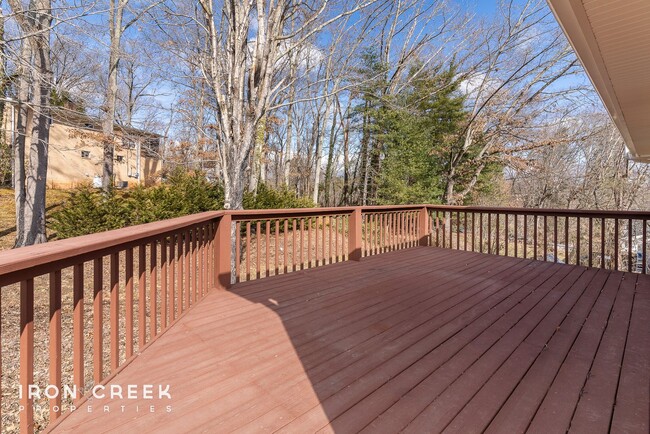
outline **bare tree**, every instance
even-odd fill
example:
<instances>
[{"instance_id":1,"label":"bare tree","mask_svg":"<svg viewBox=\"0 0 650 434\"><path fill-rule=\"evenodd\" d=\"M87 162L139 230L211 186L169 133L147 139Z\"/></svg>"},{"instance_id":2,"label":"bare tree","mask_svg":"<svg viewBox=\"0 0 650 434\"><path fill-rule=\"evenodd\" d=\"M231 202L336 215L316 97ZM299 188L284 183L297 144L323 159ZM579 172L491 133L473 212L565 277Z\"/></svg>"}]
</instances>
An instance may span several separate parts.
<instances>
[{"instance_id":1,"label":"bare tree","mask_svg":"<svg viewBox=\"0 0 650 434\"><path fill-rule=\"evenodd\" d=\"M49 113L52 76L50 54L51 4L50 0L31 0L26 10L18 0L8 0L16 20L24 37L20 53L18 79L18 133L14 149L14 181L16 208L16 247L46 242L45 211L46 207L45 202L50 120ZM26 168L26 145L29 136L29 157Z\"/></svg>"},{"instance_id":2,"label":"bare tree","mask_svg":"<svg viewBox=\"0 0 650 434\"><path fill-rule=\"evenodd\" d=\"M225 208L241 208L247 172L255 146L255 138L260 120L267 114L273 94L285 84L286 78L282 77L275 81L275 74L282 63L286 63L291 54L314 34L341 18L350 15L368 5L372 0L339 3L339 10L330 17L325 15L331 2L294 2L289 0L249 1L224 2L220 13L215 12L214 4L208 0L200 0L204 28L208 42L208 48L203 66L204 74L216 100L219 135L219 151L225 190ZM301 30L293 32L287 30L292 16L298 21L295 27Z\"/></svg>"},{"instance_id":3,"label":"bare tree","mask_svg":"<svg viewBox=\"0 0 650 434\"><path fill-rule=\"evenodd\" d=\"M441 157L445 159L447 165L444 190L444 201L451 204L460 203L472 192L485 168L492 162L505 162L513 154L529 148L566 142L569 138L565 136L555 136L544 142L538 142L539 132L555 123L573 109L565 102L580 94L580 86L561 84L565 78L582 72L570 46L553 20L545 2L538 0L529 0L523 4L515 5L511 2L502 2L500 10L501 16L479 34L484 37L477 38L470 48L473 55L468 58L464 73L460 77L467 99L468 119L456 145L449 147ZM461 185L460 178L467 179Z\"/></svg>"},{"instance_id":4,"label":"bare tree","mask_svg":"<svg viewBox=\"0 0 650 434\"><path fill-rule=\"evenodd\" d=\"M125 22L125 12L131 0L110 0L109 7L109 33L110 37L109 50L108 73L106 91L104 102L102 109L105 113L102 123L104 155L103 159L102 186L106 192L113 184L114 147L115 148L114 135L115 114L118 89L118 74L120 62L123 58L122 47L122 41L124 33L150 10L160 2L151 2L134 13L132 17Z\"/></svg>"}]
</instances>

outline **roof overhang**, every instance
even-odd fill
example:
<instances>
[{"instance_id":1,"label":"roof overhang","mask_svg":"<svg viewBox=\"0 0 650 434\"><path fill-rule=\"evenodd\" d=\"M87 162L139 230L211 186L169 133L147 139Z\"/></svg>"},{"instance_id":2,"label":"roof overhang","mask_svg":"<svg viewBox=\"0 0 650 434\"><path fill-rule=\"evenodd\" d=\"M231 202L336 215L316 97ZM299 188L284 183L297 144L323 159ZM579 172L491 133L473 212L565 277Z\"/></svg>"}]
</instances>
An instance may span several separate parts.
<instances>
[{"instance_id":1,"label":"roof overhang","mask_svg":"<svg viewBox=\"0 0 650 434\"><path fill-rule=\"evenodd\" d=\"M631 159L643 162L650 162L650 0L627 0L623 1L601 0L547 0L556 18L564 31L613 120L618 128L627 146Z\"/></svg>"}]
</instances>

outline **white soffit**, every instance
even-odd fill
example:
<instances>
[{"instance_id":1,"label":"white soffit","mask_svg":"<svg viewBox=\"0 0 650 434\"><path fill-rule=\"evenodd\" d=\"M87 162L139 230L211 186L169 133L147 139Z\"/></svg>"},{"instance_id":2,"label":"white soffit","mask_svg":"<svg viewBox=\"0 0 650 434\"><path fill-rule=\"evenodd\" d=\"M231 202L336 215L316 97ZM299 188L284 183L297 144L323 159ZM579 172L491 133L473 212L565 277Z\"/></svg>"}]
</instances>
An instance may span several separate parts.
<instances>
[{"instance_id":1,"label":"white soffit","mask_svg":"<svg viewBox=\"0 0 650 434\"><path fill-rule=\"evenodd\" d=\"M650 0L547 0L557 19L563 29L625 141L632 159L650 163Z\"/></svg>"}]
</instances>

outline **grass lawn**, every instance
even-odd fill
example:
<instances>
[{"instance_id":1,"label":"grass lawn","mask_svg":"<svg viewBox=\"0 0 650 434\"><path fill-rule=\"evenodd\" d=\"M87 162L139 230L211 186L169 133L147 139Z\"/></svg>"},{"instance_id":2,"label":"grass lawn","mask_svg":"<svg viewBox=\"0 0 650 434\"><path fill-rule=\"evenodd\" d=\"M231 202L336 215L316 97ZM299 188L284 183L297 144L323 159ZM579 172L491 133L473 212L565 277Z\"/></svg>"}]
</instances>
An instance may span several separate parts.
<instances>
[{"instance_id":1,"label":"grass lawn","mask_svg":"<svg viewBox=\"0 0 650 434\"><path fill-rule=\"evenodd\" d=\"M15 240L15 213L14 190L7 188L0 188L0 250L3 250L12 248ZM60 206L67 197L67 190L58 190L48 189L46 193L46 205L49 213L53 211Z\"/></svg>"}]
</instances>

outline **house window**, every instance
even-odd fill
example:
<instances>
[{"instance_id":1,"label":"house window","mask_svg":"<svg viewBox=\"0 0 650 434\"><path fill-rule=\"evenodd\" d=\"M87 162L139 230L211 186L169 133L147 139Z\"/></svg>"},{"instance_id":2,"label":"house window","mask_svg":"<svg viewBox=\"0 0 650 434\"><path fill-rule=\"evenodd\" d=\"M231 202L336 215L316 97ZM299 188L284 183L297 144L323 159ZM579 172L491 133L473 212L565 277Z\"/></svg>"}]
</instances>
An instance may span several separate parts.
<instances>
[{"instance_id":1,"label":"house window","mask_svg":"<svg viewBox=\"0 0 650 434\"><path fill-rule=\"evenodd\" d=\"M82 150L81 153L81 157L84 158L90 158L90 151L84 150Z\"/></svg>"},{"instance_id":2,"label":"house window","mask_svg":"<svg viewBox=\"0 0 650 434\"><path fill-rule=\"evenodd\" d=\"M116 157L116 161L118 162L122 162L124 161L124 157L121 155L117 155Z\"/></svg>"}]
</instances>

